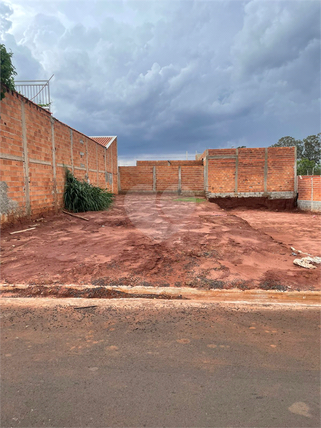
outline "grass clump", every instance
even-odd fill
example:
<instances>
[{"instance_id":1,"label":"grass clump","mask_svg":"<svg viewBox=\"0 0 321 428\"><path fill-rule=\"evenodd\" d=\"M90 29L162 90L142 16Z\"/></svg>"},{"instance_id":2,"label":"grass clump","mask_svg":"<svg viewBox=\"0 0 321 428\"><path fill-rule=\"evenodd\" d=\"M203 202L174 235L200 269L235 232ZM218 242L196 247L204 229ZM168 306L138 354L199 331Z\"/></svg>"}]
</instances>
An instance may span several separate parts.
<instances>
[{"instance_id":1,"label":"grass clump","mask_svg":"<svg viewBox=\"0 0 321 428\"><path fill-rule=\"evenodd\" d=\"M175 201L182 202L186 202L201 203L205 202L205 200L204 198L188 197L183 197L179 198L173 200Z\"/></svg>"},{"instance_id":2,"label":"grass clump","mask_svg":"<svg viewBox=\"0 0 321 428\"><path fill-rule=\"evenodd\" d=\"M85 180L81 181L77 180L71 172L66 167L65 173L66 177L64 193L64 205L65 209L75 213L89 211L99 211L107 209L111 205L113 198L113 194L105 190L87 183Z\"/></svg>"}]
</instances>

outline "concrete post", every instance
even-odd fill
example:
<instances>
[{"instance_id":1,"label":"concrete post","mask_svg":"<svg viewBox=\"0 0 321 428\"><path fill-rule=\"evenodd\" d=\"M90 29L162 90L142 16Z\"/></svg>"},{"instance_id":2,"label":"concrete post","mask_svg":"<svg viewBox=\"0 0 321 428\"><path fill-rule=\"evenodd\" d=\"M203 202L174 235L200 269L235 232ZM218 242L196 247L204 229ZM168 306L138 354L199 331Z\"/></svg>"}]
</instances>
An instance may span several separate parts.
<instances>
[{"instance_id":1,"label":"concrete post","mask_svg":"<svg viewBox=\"0 0 321 428\"><path fill-rule=\"evenodd\" d=\"M52 161L53 181L53 188L54 204L55 212L59 211L58 210L57 195L57 189L56 170L56 161L55 150L56 152L55 143L54 124L55 121L53 117L50 118L51 125L51 129L52 149Z\"/></svg>"},{"instance_id":2,"label":"concrete post","mask_svg":"<svg viewBox=\"0 0 321 428\"><path fill-rule=\"evenodd\" d=\"M206 151L206 155L204 159L203 158L204 172L204 188L205 196L208 189L208 148ZM204 164L205 161L205 166Z\"/></svg>"},{"instance_id":3,"label":"concrete post","mask_svg":"<svg viewBox=\"0 0 321 428\"><path fill-rule=\"evenodd\" d=\"M153 166L153 192L156 192L157 190L157 185L156 170L156 166Z\"/></svg>"},{"instance_id":4,"label":"concrete post","mask_svg":"<svg viewBox=\"0 0 321 428\"><path fill-rule=\"evenodd\" d=\"M268 149L266 146L265 151L265 156L264 173L264 193L267 193L267 183L268 167Z\"/></svg>"},{"instance_id":5,"label":"concrete post","mask_svg":"<svg viewBox=\"0 0 321 428\"><path fill-rule=\"evenodd\" d=\"M99 169L98 154L98 143L95 144L96 148L96 169L97 173L96 171L96 176L97 186L99 186Z\"/></svg>"},{"instance_id":6,"label":"concrete post","mask_svg":"<svg viewBox=\"0 0 321 428\"><path fill-rule=\"evenodd\" d=\"M71 150L71 163L72 173L74 173L74 168L73 153L73 132L71 128L70 130L70 134Z\"/></svg>"},{"instance_id":7,"label":"concrete post","mask_svg":"<svg viewBox=\"0 0 321 428\"><path fill-rule=\"evenodd\" d=\"M238 161L239 163L238 154L238 148L234 149L236 150L235 167L235 194L239 193L238 192Z\"/></svg>"},{"instance_id":8,"label":"concrete post","mask_svg":"<svg viewBox=\"0 0 321 428\"><path fill-rule=\"evenodd\" d=\"M87 179L89 179L89 163L88 148L88 141L86 138L86 169Z\"/></svg>"},{"instance_id":9,"label":"concrete post","mask_svg":"<svg viewBox=\"0 0 321 428\"><path fill-rule=\"evenodd\" d=\"M313 211L313 205L314 205L313 201L314 197L313 192L313 177L311 177L311 211Z\"/></svg>"},{"instance_id":10,"label":"concrete post","mask_svg":"<svg viewBox=\"0 0 321 428\"><path fill-rule=\"evenodd\" d=\"M23 158L24 176L26 204L26 215L30 215L31 213L30 193L29 178L29 161L28 157L27 138L26 129L25 110L25 106L23 100L21 100L21 110L22 128L22 132L23 154Z\"/></svg>"},{"instance_id":11,"label":"concrete post","mask_svg":"<svg viewBox=\"0 0 321 428\"><path fill-rule=\"evenodd\" d=\"M297 148L295 145L295 150L294 167L294 191L296 197L298 190L297 171Z\"/></svg>"},{"instance_id":12,"label":"concrete post","mask_svg":"<svg viewBox=\"0 0 321 428\"><path fill-rule=\"evenodd\" d=\"M181 166L179 166L178 169L178 192L180 195L182 190L181 187Z\"/></svg>"}]
</instances>

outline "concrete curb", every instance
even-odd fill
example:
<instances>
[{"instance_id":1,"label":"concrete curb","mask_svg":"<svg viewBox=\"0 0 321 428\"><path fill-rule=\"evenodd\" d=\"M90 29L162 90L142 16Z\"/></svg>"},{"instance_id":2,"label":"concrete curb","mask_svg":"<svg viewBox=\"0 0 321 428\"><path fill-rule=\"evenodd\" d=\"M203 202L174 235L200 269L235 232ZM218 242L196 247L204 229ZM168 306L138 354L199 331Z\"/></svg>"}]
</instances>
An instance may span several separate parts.
<instances>
[{"instance_id":1,"label":"concrete curb","mask_svg":"<svg viewBox=\"0 0 321 428\"><path fill-rule=\"evenodd\" d=\"M124 286L100 286L72 284L63 285L59 284L53 284L51 285L34 285L34 287L40 287L44 289L49 289L56 288L60 289L65 288L74 288L79 290L103 288L107 290L119 291L133 295L137 294L137 298L141 298L145 295L154 295L156 297L161 295L179 299L208 302L264 305L293 305L321 307L321 291L287 291L285 292L273 290L263 290L259 289L242 291L238 289L224 290L201 290L188 287L184 288L164 287ZM0 300L9 298L4 294L11 289L18 290L23 290L33 287L33 285L19 284L0 284ZM35 298L62 300L67 299L66 297L42 297L40 296ZM100 299L94 298L82 298L88 301ZM17 293L17 297L8 297L13 300L20 296ZM75 302L81 299L74 296ZM102 298L99 300L114 300ZM148 298L153 301L153 296Z\"/></svg>"}]
</instances>

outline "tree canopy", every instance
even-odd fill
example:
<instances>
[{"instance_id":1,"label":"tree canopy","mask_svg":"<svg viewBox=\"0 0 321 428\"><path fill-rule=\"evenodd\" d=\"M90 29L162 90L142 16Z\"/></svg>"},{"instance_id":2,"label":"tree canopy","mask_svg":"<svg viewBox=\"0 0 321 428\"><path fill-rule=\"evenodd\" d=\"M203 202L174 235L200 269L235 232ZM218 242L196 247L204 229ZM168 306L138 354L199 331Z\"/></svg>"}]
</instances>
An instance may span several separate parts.
<instances>
[{"instance_id":1,"label":"tree canopy","mask_svg":"<svg viewBox=\"0 0 321 428\"><path fill-rule=\"evenodd\" d=\"M282 147L297 146L297 172L299 175L312 174L320 174L321 168L321 133L315 135L311 135L301 140L297 140L290 136L286 136L279 139L279 141L271 146L269 147Z\"/></svg>"},{"instance_id":2,"label":"tree canopy","mask_svg":"<svg viewBox=\"0 0 321 428\"><path fill-rule=\"evenodd\" d=\"M311 135L303 139L303 143L304 149L303 157L310 160L310 161L314 161L317 164L319 164L321 159L321 133L320 133L316 135Z\"/></svg>"},{"instance_id":3,"label":"tree canopy","mask_svg":"<svg viewBox=\"0 0 321 428\"><path fill-rule=\"evenodd\" d=\"M1 68L0 72L1 82L1 93L0 100L4 99L6 90L15 90L14 77L17 74L15 68L12 63L11 58L13 54L7 51L4 44L0 44L0 58Z\"/></svg>"},{"instance_id":4,"label":"tree canopy","mask_svg":"<svg viewBox=\"0 0 321 428\"><path fill-rule=\"evenodd\" d=\"M300 175L320 175L321 173L321 166L314 161L306 158L304 158L297 161L297 174Z\"/></svg>"},{"instance_id":5,"label":"tree canopy","mask_svg":"<svg viewBox=\"0 0 321 428\"><path fill-rule=\"evenodd\" d=\"M297 158L299 159L302 157L304 148L303 146L303 142L301 140L297 140L294 138L290 136L287 136L280 138L277 143L274 144L270 147L287 147L296 146L297 148Z\"/></svg>"}]
</instances>

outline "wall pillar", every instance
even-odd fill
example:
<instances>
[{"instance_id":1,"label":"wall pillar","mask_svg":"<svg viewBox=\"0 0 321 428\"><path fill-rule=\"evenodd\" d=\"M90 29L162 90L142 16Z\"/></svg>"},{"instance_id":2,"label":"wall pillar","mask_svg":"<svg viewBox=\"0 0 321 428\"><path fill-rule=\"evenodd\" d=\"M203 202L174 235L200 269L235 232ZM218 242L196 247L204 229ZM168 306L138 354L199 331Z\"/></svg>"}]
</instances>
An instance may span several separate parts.
<instances>
[{"instance_id":1,"label":"wall pillar","mask_svg":"<svg viewBox=\"0 0 321 428\"><path fill-rule=\"evenodd\" d=\"M52 161L53 181L53 188L54 204L55 212L59 211L58 210L57 195L57 187L56 168L56 155L55 140L54 127L54 123L55 121L53 117L50 118L51 128L52 150Z\"/></svg>"},{"instance_id":2,"label":"wall pillar","mask_svg":"<svg viewBox=\"0 0 321 428\"><path fill-rule=\"evenodd\" d=\"M311 211L313 211L314 206L313 208L314 202L313 204L314 200L313 183L314 185L313 180L313 175L311 178Z\"/></svg>"},{"instance_id":3,"label":"wall pillar","mask_svg":"<svg viewBox=\"0 0 321 428\"><path fill-rule=\"evenodd\" d=\"M85 142L86 146L86 168L87 180L89 180L89 163L88 148L88 141L86 138Z\"/></svg>"},{"instance_id":4,"label":"wall pillar","mask_svg":"<svg viewBox=\"0 0 321 428\"><path fill-rule=\"evenodd\" d=\"M236 148L236 152L235 165L235 194L239 193L238 192L238 166L239 162L238 155L238 148Z\"/></svg>"},{"instance_id":5,"label":"wall pillar","mask_svg":"<svg viewBox=\"0 0 321 428\"><path fill-rule=\"evenodd\" d=\"M297 195L298 189L297 172L297 148L295 145L294 167L294 189L295 195Z\"/></svg>"},{"instance_id":6,"label":"wall pillar","mask_svg":"<svg viewBox=\"0 0 321 428\"><path fill-rule=\"evenodd\" d=\"M111 183L111 193L114 193L114 176L113 159L113 142L110 146L110 158L111 174L111 178L112 176Z\"/></svg>"},{"instance_id":7,"label":"wall pillar","mask_svg":"<svg viewBox=\"0 0 321 428\"><path fill-rule=\"evenodd\" d=\"M267 193L267 184L268 168L268 149L266 146L265 151L265 156L264 173L264 193Z\"/></svg>"},{"instance_id":8,"label":"wall pillar","mask_svg":"<svg viewBox=\"0 0 321 428\"><path fill-rule=\"evenodd\" d=\"M27 138L26 128L25 111L25 105L23 100L21 100L21 111L22 127L22 131L23 153L23 159L24 177L25 191L26 211L26 215L30 215L31 213L30 191L29 180L29 161L28 157Z\"/></svg>"},{"instance_id":9,"label":"wall pillar","mask_svg":"<svg viewBox=\"0 0 321 428\"><path fill-rule=\"evenodd\" d=\"M97 186L99 186L99 169L98 154L98 143L95 144L96 150L96 176Z\"/></svg>"},{"instance_id":10,"label":"wall pillar","mask_svg":"<svg viewBox=\"0 0 321 428\"><path fill-rule=\"evenodd\" d=\"M70 130L70 135L71 151L71 166L72 172L74 175L74 168L73 153L73 132L71 128Z\"/></svg>"},{"instance_id":11,"label":"wall pillar","mask_svg":"<svg viewBox=\"0 0 321 428\"><path fill-rule=\"evenodd\" d=\"M118 192L122 191L121 190L120 174L120 173L119 169L118 171Z\"/></svg>"},{"instance_id":12,"label":"wall pillar","mask_svg":"<svg viewBox=\"0 0 321 428\"><path fill-rule=\"evenodd\" d=\"M206 151L206 155L204 159L203 158L204 172L204 188L205 196L208 189L208 148ZM205 161L205 166L204 164Z\"/></svg>"},{"instance_id":13,"label":"wall pillar","mask_svg":"<svg viewBox=\"0 0 321 428\"><path fill-rule=\"evenodd\" d=\"M153 192L156 192L157 188L156 170L156 166L153 166Z\"/></svg>"}]
</instances>

